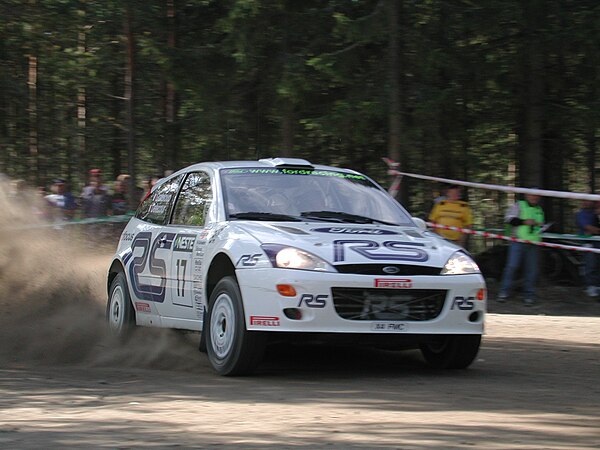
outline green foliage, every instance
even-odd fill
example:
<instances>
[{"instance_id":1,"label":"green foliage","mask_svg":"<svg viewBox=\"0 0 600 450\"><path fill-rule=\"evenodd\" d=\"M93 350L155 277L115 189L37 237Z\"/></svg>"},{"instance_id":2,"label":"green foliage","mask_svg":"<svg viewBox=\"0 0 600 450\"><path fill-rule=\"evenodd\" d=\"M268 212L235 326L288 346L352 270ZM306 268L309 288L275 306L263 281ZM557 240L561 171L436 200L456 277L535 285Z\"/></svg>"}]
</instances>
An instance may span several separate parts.
<instances>
[{"instance_id":1,"label":"green foliage","mask_svg":"<svg viewBox=\"0 0 600 450\"><path fill-rule=\"evenodd\" d=\"M388 151L392 78L400 82L402 159L406 171L485 182L520 184L531 171L533 144L541 144L541 182L545 187L579 191L595 188L600 99L600 3L590 0L487 1L315 0L204 0L172 1L175 17L167 18L169 0L130 1L135 47L134 88L134 132L139 177L146 177L201 160L246 159L282 154L284 142L291 143L291 155L364 170L384 184L389 181L381 159ZM127 171L127 130L124 75L126 66L125 3L119 1L53 0L20 1L6 0L0 6L0 156L0 171L16 177L28 178L32 158L38 158L41 185L56 176L68 176L79 188L85 181L85 172L93 165L112 175ZM405 182L410 208L426 216L436 186L419 182ZM397 73L390 72L389 5L398 2L400 67ZM498 216L506 199L487 193L470 193L488 214ZM38 119L32 124L31 98L29 55L37 56L36 106ZM31 128L37 132L38 154L31 153ZM83 100L86 116L83 125L76 117ZM516 165L517 180L511 178L507 167ZM539 133L531 125L540 122ZM542 67L531 67L534 59Z\"/></svg>"}]
</instances>

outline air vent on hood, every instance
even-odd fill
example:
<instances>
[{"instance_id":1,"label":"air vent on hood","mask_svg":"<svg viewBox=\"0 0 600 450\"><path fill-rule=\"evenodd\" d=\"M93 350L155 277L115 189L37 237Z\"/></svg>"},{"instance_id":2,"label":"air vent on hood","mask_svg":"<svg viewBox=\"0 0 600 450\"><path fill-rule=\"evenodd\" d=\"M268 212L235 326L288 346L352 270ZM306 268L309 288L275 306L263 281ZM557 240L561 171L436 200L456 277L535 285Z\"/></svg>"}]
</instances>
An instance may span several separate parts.
<instances>
[{"instance_id":1,"label":"air vent on hood","mask_svg":"<svg viewBox=\"0 0 600 450\"><path fill-rule=\"evenodd\" d=\"M291 227L283 226L275 226L275 228L292 234L303 235L307 235L310 234L300 229Z\"/></svg>"}]
</instances>

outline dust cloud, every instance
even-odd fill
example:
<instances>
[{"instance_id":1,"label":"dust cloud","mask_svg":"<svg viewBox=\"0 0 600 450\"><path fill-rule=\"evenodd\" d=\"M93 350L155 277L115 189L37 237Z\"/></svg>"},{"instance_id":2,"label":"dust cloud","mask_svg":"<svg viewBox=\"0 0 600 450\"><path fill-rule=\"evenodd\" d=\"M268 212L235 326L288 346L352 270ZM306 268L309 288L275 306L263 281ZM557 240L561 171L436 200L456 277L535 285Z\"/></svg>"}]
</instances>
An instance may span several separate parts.
<instances>
[{"instance_id":1,"label":"dust cloud","mask_svg":"<svg viewBox=\"0 0 600 450\"><path fill-rule=\"evenodd\" d=\"M109 229L110 225L102 224L91 230L89 225L61 225L48 219L43 200L37 193L21 188L18 192L14 190L14 184L3 182L0 187L0 366L15 367L34 364L43 365L81 364L95 366L192 369L203 361L196 347L197 334L183 335L170 330L140 329L123 345L107 333L105 318L107 292L106 273L117 243L119 232Z\"/></svg>"}]
</instances>

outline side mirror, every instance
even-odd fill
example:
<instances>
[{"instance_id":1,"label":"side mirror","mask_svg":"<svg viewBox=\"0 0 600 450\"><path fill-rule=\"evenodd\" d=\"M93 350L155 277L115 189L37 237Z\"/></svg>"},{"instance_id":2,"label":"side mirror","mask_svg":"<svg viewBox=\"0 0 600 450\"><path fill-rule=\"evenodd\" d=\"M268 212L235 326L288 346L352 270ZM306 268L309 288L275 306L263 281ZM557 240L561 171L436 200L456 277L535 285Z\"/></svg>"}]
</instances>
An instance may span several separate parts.
<instances>
[{"instance_id":1,"label":"side mirror","mask_svg":"<svg viewBox=\"0 0 600 450\"><path fill-rule=\"evenodd\" d=\"M427 225L426 222L422 219L417 217L412 217L413 222L417 225L418 228L424 231L428 230L427 229Z\"/></svg>"}]
</instances>

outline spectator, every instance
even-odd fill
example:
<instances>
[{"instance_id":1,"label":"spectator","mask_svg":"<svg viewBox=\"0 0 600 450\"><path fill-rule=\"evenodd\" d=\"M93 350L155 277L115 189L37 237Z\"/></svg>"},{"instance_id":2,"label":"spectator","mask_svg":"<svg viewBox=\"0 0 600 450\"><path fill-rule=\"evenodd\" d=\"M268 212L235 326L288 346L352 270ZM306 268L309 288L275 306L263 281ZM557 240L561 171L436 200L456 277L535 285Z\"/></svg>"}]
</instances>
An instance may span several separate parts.
<instances>
[{"instance_id":1,"label":"spectator","mask_svg":"<svg viewBox=\"0 0 600 450\"><path fill-rule=\"evenodd\" d=\"M433 207L429 217L429 221L442 225L463 228L469 228L472 224L472 212L467 202L460 200L461 196L461 188L457 185L450 185L446 190L446 197L436 202ZM436 233L460 246L464 247L466 243L466 234L453 230L435 229Z\"/></svg>"},{"instance_id":2,"label":"spectator","mask_svg":"<svg viewBox=\"0 0 600 450\"><path fill-rule=\"evenodd\" d=\"M525 305L530 306L535 302L535 287L538 270L538 246L520 242L511 242L509 249L508 256L501 283L500 291L497 298L498 302L504 302L508 298L512 285L515 273L524 259L525 275L524 298ZM544 211L539 205L540 195L525 194L525 200L519 201L510 207L505 216L505 222L511 226L512 235L520 239L536 242L541 241L541 234L544 221Z\"/></svg>"},{"instance_id":3,"label":"spectator","mask_svg":"<svg viewBox=\"0 0 600 450\"><path fill-rule=\"evenodd\" d=\"M64 221L73 219L77 208L77 204L73 195L67 188L67 184L65 180L59 178L54 180L51 189L51 194L46 195L45 199L49 206L51 207L49 211L52 219L56 221Z\"/></svg>"},{"instance_id":4,"label":"spectator","mask_svg":"<svg viewBox=\"0 0 600 450\"><path fill-rule=\"evenodd\" d=\"M151 190L153 185L152 184L152 178L142 180L141 191L140 201L142 201L147 197Z\"/></svg>"},{"instance_id":5,"label":"spectator","mask_svg":"<svg viewBox=\"0 0 600 450\"><path fill-rule=\"evenodd\" d=\"M141 194L140 201L143 201L148 195L154 187L162 178L158 176L152 176L152 177L145 179L142 183L141 190Z\"/></svg>"},{"instance_id":6,"label":"spectator","mask_svg":"<svg viewBox=\"0 0 600 450\"><path fill-rule=\"evenodd\" d=\"M113 193L111 197L111 204L112 214L117 215L122 215L127 213L128 209L128 185L130 177L128 174L120 174L117 178L114 184L113 189Z\"/></svg>"},{"instance_id":7,"label":"spectator","mask_svg":"<svg viewBox=\"0 0 600 450\"><path fill-rule=\"evenodd\" d=\"M576 214L576 224L580 234L588 237L600 234L600 223L597 214L597 204L589 200L583 200L581 209ZM586 285L586 292L589 297L598 297L599 293L600 278L598 272L600 254L591 252L584 252L584 281ZM598 247L592 243L590 243L585 246L594 247Z\"/></svg>"},{"instance_id":8,"label":"spectator","mask_svg":"<svg viewBox=\"0 0 600 450\"><path fill-rule=\"evenodd\" d=\"M24 200L25 196L26 188L26 184L25 180L21 179L12 180L10 188L9 197L18 201Z\"/></svg>"},{"instance_id":9,"label":"spectator","mask_svg":"<svg viewBox=\"0 0 600 450\"><path fill-rule=\"evenodd\" d=\"M83 215L85 218L98 217L109 215L111 205L107 187L102 184L100 169L93 169L89 171L90 179L89 184L85 186L82 192L82 205Z\"/></svg>"}]
</instances>

